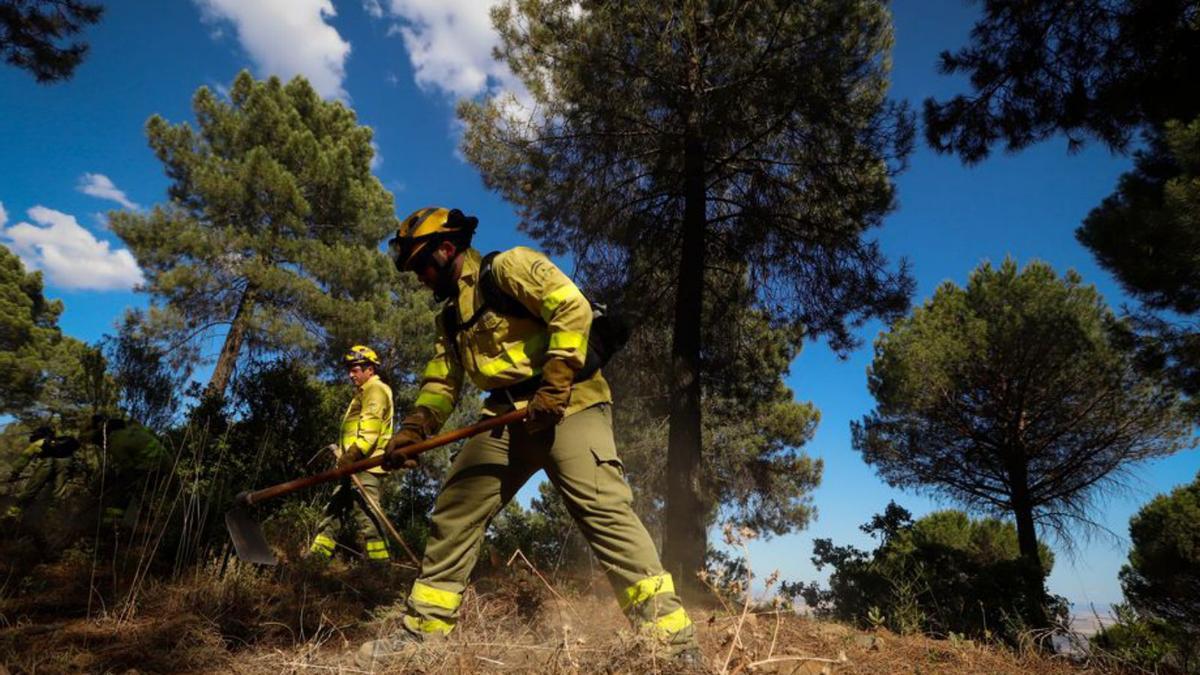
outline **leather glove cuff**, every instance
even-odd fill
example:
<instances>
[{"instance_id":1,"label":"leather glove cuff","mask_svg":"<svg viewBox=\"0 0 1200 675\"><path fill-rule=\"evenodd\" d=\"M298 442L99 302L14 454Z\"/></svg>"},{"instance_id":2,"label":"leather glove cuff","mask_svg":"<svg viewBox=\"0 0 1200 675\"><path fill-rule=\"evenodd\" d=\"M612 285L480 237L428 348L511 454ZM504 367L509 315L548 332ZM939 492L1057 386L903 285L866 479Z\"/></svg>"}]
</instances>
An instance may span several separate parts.
<instances>
[{"instance_id":1,"label":"leather glove cuff","mask_svg":"<svg viewBox=\"0 0 1200 675\"><path fill-rule=\"evenodd\" d=\"M535 396L544 403L553 401L564 409L569 401L575 374L575 370L564 360L560 358L552 358L543 365L542 376L542 383Z\"/></svg>"},{"instance_id":2,"label":"leather glove cuff","mask_svg":"<svg viewBox=\"0 0 1200 675\"><path fill-rule=\"evenodd\" d=\"M344 451L338 460L337 464L339 467L357 462L363 459L363 454L357 446L351 446Z\"/></svg>"},{"instance_id":3,"label":"leather glove cuff","mask_svg":"<svg viewBox=\"0 0 1200 675\"><path fill-rule=\"evenodd\" d=\"M409 430L414 432L423 440L428 438L436 433L440 426L435 414L430 410L422 405L414 409L401 423L400 428L404 430Z\"/></svg>"}]
</instances>

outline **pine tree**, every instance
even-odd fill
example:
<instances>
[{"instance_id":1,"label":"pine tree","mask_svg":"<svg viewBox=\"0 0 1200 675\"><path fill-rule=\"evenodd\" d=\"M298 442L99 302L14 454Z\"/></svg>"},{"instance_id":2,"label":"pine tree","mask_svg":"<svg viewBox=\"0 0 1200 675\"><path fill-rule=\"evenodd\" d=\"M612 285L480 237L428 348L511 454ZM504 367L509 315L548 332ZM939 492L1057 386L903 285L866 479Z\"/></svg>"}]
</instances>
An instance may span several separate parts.
<instances>
[{"instance_id":1,"label":"pine tree","mask_svg":"<svg viewBox=\"0 0 1200 675\"><path fill-rule=\"evenodd\" d=\"M401 278L377 245L395 226L391 195L370 172L372 130L357 123L354 112L339 102L323 101L301 76L284 85L276 77L260 82L244 71L235 80L226 101L202 86L193 99L197 128L185 123L172 125L156 115L146 123L149 142L170 177L169 201L148 212L112 212L111 227L132 250L147 278L146 290L153 298L146 325L168 348L168 355L185 362L201 361L203 339L223 329L224 337L207 390L208 396L222 396L243 353L304 357L328 372L346 346L369 342L394 364L403 360L406 371L413 369L415 344L427 346L433 338L401 341L401 331L431 331L429 297L414 292L415 281Z\"/></svg>"},{"instance_id":2,"label":"pine tree","mask_svg":"<svg viewBox=\"0 0 1200 675\"><path fill-rule=\"evenodd\" d=\"M994 144L1002 141L1009 152L1021 149L1059 133L1066 135L1073 149L1092 138L1115 150L1126 150L1139 131L1155 132L1170 119L1191 120L1200 110L1200 90L1194 83L1200 64L1200 24L1196 19L1200 4L1192 0L984 0L982 17L973 28L969 45L954 52L942 52L939 69L945 74L968 74L971 91L942 102L927 98L924 108L927 141L937 151L957 154L969 164L986 158Z\"/></svg>"},{"instance_id":3,"label":"pine tree","mask_svg":"<svg viewBox=\"0 0 1200 675\"><path fill-rule=\"evenodd\" d=\"M725 298L738 299L746 288L752 305L792 335L826 336L839 351L853 347L852 328L875 316L892 317L905 308L911 285L904 271L890 272L876 245L862 236L893 207L892 177L911 147L911 123L905 109L889 104L886 95L891 26L885 2L835 0L801 3L752 0L601 3L539 0L502 4L492 16L503 40L498 52L529 91L533 109L503 98L461 104L459 112L467 127L462 149L490 186L519 207L523 228L551 251L572 253L585 279L617 269L625 274L619 285L649 313L670 317L665 334L668 414L664 564L685 584L703 563L705 548L703 381L706 372L704 326L724 320Z\"/></svg>"},{"instance_id":4,"label":"pine tree","mask_svg":"<svg viewBox=\"0 0 1200 675\"><path fill-rule=\"evenodd\" d=\"M1174 453L1187 441L1188 427L1175 397L1159 379L1140 374L1118 336L1128 328L1117 321L1093 287L1084 286L1073 271L1059 279L1048 265L1033 262L1022 271L1009 259L996 269L985 263L972 273L965 289L946 281L928 302L878 337L868 385L878 407L853 427L853 445L890 485L939 494L986 513L1013 517L1025 567L1027 619L1036 626L1046 626L1042 564L1038 551L1038 524L1068 538L1074 525L1091 523L1090 508L1104 490L1120 486L1135 462Z\"/></svg>"},{"instance_id":5,"label":"pine tree","mask_svg":"<svg viewBox=\"0 0 1200 675\"><path fill-rule=\"evenodd\" d=\"M31 412L44 390L47 380L47 367L63 338L57 324L64 304L58 300L49 300L44 295L41 272L26 272L20 259L6 247L0 245L0 415L23 415Z\"/></svg>"},{"instance_id":6,"label":"pine tree","mask_svg":"<svg viewBox=\"0 0 1200 675\"><path fill-rule=\"evenodd\" d=\"M1200 418L1200 337L1193 320L1200 311L1200 270L1195 263L1200 257L1200 116L1187 125L1169 121L1160 137L1139 153L1135 170L1123 175L1116 191L1091 212L1077 231L1077 238L1094 253L1101 265L1117 277L1125 291L1143 303L1136 320L1140 330L1135 343L1144 366L1165 372L1179 389L1189 397L1194 416Z\"/></svg>"},{"instance_id":7,"label":"pine tree","mask_svg":"<svg viewBox=\"0 0 1200 675\"><path fill-rule=\"evenodd\" d=\"M959 155L967 164L983 160L998 143L1013 152L1058 134L1065 135L1072 150L1093 139L1115 151L1126 152L1140 136L1143 141L1134 170L1122 176L1116 191L1089 215L1076 236L1134 297L1142 301L1135 339L1144 367L1169 372L1176 387L1189 396L1200 394L1200 335L1193 326L1197 310L1196 253L1200 236L1195 215L1200 197L1194 187L1200 153L1200 88L1194 84L1200 65L1200 4L1195 0L1029 0L986 0L968 46L941 56L941 71L969 75L971 92L942 101L925 101L926 139L935 150Z\"/></svg>"},{"instance_id":8,"label":"pine tree","mask_svg":"<svg viewBox=\"0 0 1200 675\"><path fill-rule=\"evenodd\" d=\"M103 15L103 6L76 0L0 0L0 53L9 64L29 71L39 83L52 83L70 78L87 53L89 46L83 42L60 43L81 31L84 26L97 23Z\"/></svg>"}]
</instances>

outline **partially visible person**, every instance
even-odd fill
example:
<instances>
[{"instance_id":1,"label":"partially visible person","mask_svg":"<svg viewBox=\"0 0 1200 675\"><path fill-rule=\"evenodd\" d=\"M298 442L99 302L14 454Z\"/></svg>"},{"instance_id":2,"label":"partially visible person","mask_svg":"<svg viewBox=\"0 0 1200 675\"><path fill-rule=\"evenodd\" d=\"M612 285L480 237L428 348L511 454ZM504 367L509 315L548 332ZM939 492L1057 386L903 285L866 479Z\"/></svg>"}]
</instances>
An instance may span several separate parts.
<instances>
[{"instance_id":1,"label":"partially visible person","mask_svg":"<svg viewBox=\"0 0 1200 675\"><path fill-rule=\"evenodd\" d=\"M15 483L21 480L22 473L32 465L32 470L3 516L8 519L19 519L27 508L39 499L61 499L68 476L71 459L80 445L76 438L58 436L50 426L43 426L34 430L29 437L29 443L12 465L8 482Z\"/></svg>"}]
</instances>

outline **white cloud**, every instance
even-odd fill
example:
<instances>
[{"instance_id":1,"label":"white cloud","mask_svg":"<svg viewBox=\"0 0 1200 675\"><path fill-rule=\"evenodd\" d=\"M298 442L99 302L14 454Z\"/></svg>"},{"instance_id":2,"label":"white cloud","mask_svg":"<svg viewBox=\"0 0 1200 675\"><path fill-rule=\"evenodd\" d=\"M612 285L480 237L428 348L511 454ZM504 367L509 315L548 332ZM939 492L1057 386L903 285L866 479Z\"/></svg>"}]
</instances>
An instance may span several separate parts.
<instances>
[{"instance_id":1,"label":"white cloud","mask_svg":"<svg viewBox=\"0 0 1200 675\"><path fill-rule=\"evenodd\" d=\"M27 269L36 269L44 271L50 284L67 289L90 290L128 290L143 282L144 278L132 254L127 249L111 250L109 242L98 240L91 232L80 226L74 216L41 206L35 206L26 212L32 222L20 222L8 228L2 227L4 221L0 218L0 237L22 260Z\"/></svg>"},{"instance_id":2,"label":"white cloud","mask_svg":"<svg viewBox=\"0 0 1200 675\"><path fill-rule=\"evenodd\" d=\"M194 0L204 13L206 20L211 22L228 21L234 25L240 43L263 74L276 75L286 80L303 74L323 97L347 98L343 85L345 63L352 47L326 20L336 15L332 0Z\"/></svg>"},{"instance_id":3,"label":"white cloud","mask_svg":"<svg viewBox=\"0 0 1200 675\"><path fill-rule=\"evenodd\" d=\"M520 91L520 85L504 63L492 58L492 49L499 44L499 37L491 25L490 8L498 3L494 0L389 0L388 10L403 23L391 25L387 33L401 36L411 59L417 84L424 89L443 92L458 97L468 97L501 89Z\"/></svg>"},{"instance_id":4,"label":"white cloud","mask_svg":"<svg viewBox=\"0 0 1200 675\"><path fill-rule=\"evenodd\" d=\"M363 8L366 13L373 18L378 19L383 17L384 12L383 8L378 0L363 0Z\"/></svg>"},{"instance_id":5,"label":"white cloud","mask_svg":"<svg viewBox=\"0 0 1200 675\"><path fill-rule=\"evenodd\" d=\"M0 202L0 229L6 224L8 218L6 210L5 210L2 202Z\"/></svg>"},{"instance_id":6,"label":"white cloud","mask_svg":"<svg viewBox=\"0 0 1200 675\"><path fill-rule=\"evenodd\" d=\"M80 178L77 189L85 194L102 199L111 200L130 210L138 210L142 207L130 200L123 191L116 187L114 183L106 175L97 173L86 173Z\"/></svg>"}]
</instances>

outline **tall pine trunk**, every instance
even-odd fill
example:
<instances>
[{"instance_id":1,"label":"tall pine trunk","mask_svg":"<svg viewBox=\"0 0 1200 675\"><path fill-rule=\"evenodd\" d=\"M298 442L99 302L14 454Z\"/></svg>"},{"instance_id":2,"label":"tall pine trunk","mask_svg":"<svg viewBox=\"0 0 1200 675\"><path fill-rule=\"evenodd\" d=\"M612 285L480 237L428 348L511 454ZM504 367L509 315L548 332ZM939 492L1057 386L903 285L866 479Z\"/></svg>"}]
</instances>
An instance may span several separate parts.
<instances>
[{"instance_id":1,"label":"tall pine trunk","mask_svg":"<svg viewBox=\"0 0 1200 675\"><path fill-rule=\"evenodd\" d=\"M1045 604L1046 593L1033 510L1029 494L1028 467L1023 460L1014 461L1009 469L1010 479L1012 483L1012 506L1016 523L1018 543L1025 585L1026 607L1026 620L1035 628L1048 627L1049 621L1045 612Z\"/></svg>"},{"instance_id":2,"label":"tall pine trunk","mask_svg":"<svg viewBox=\"0 0 1200 675\"><path fill-rule=\"evenodd\" d=\"M238 357L245 335L246 327L254 301L254 288L247 287L240 298L205 394L207 398L214 398L223 397Z\"/></svg>"},{"instance_id":3,"label":"tall pine trunk","mask_svg":"<svg viewBox=\"0 0 1200 675\"><path fill-rule=\"evenodd\" d=\"M704 566L706 550L705 513L700 495L702 471L700 358L701 354L701 322L705 260L706 215L704 153L702 142L695 134L689 134L685 142L684 181L685 198L672 345L667 473L668 488L665 513L664 564L678 585L688 589L696 586L696 572Z\"/></svg>"}]
</instances>

